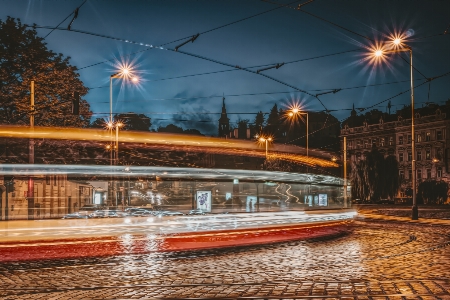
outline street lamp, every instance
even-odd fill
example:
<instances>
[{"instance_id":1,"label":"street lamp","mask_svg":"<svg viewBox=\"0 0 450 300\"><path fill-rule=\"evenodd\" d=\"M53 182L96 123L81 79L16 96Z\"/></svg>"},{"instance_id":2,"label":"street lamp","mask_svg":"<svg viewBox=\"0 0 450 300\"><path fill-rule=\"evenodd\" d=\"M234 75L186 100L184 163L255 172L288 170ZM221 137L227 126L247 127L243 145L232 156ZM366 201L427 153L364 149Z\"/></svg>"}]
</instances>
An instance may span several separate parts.
<instances>
[{"instance_id":1,"label":"street lamp","mask_svg":"<svg viewBox=\"0 0 450 300\"><path fill-rule=\"evenodd\" d=\"M296 120L297 117L301 115L306 115L306 152L308 158L309 156L309 131L308 127L309 121L309 117L308 112L302 112L299 107L298 108L295 104L294 106L290 108L287 112L287 117L290 119Z\"/></svg>"},{"instance_id":2,"label":"street lamp","mask_svg":"<svg viewBox=\"0 0 450 300\"><path fill-rule=\"evenodd\" d=\"M113 101L112 96L112 80L116 78L119 78L127 80L131 80L135 84L139 82L139 78L138 77L133 75L132 70L133 69L127 68L122 68L120 71L110 76L110 116L109 120L108 127L111 131L111 145L112 143L112 131L114 127L116 127L116 149L115 154L116 158L115 159L118 164L118 128L124 125L120 122L116 122L115 126L114 123L113 125L112 104ZM113 155L111 151L110 160L112 166L113 162ZM117 125L120 124L120 126Z\"/></svg>"},{"instance_id":3,"label":"street lamp","mask_svg":"<svg viewBox=\"0 0 450 300\"><path fill-rule=\"evenodd\" d=\"M266 155L266 159L268 159L268 143L272 141L273 139L270 137L261 137L263 136L259 137L258 141L262 143L265 143ZM257 137L258 139L258 136Z\"/></svg>"},{"instance_id":4,"label":"street lamp","mask_svg":"<svg viewBox=\"0 0 450 300\"><path fill-rule=\"evenodd\" d=\"M411 96L411 110L412 114L411 119L411 135L412 139L411 141L412 167L412 187L413 193L412 220L418 220L418 210L416 198L416 169L415 162L416 164L415 155L415 132L414 125L415 127L414 118L414 95L413 72L413 55L412 48L406 45L404 45L401 37L394 37L392 40L392 49L388 49L386 50L382 48L376 49L374 50L374 54L375 58L383 58L384 55L390 53L409 52L410 56L410 76L411 84L410 82Z\"/></svg>"}]
</instances>

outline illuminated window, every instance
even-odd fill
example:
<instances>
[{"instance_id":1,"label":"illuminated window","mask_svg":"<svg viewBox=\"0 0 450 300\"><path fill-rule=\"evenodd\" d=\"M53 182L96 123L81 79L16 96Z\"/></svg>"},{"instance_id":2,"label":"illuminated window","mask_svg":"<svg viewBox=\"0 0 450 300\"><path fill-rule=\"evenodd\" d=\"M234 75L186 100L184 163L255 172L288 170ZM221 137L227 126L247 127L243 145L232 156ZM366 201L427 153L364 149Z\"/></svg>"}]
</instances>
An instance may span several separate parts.
<instances>
[{"instance_id":1,"label":"illuminated window","mask_svg":"<svg viewBox=\"0 0 450 300\"><path fill-rule=\"evenodd\" d=\"M389 137L389 145L393 145L393 137Z\"/></svg>"},{"instance_id":2,"label":"illuminated window","mask_svg":"<svg viewBox=\"0 0 450 300\"><path fill-rule=\"evenodd\" d=\"M426 135L426 141L430 141L431 139L431 132L427 132Z\"/></svg>"},{"instance_id":3,"label":"illuminated window","mask_svg":"<svg viewBox=\"0 0 450 300\"><path fill-rule=\"evenodd\" d=\"M422 137L421 134L418 134L417 137L417 142L421 142L422 141Z\"/></svg>"},{"instance_id":4,"label":"illuminated window","mask_svg":"<svg viewBox=\"0 0 450 300\"><path fill-rule=\"evenodd\" d=\"M425 159L427 160L431 160L431 150L429 149L426 150L426 155Z\"/></svg>"},{"instance_id":5,"label":"illuminated window","mask_svg":"<svg viewBox=\"0 0 450 300\"><path fill-rule=\"evenodd\" d=\"M380 141L380 146L382 146L382 148L385 144L385 138L381 138Z\"/></svg>"}]
</instances>

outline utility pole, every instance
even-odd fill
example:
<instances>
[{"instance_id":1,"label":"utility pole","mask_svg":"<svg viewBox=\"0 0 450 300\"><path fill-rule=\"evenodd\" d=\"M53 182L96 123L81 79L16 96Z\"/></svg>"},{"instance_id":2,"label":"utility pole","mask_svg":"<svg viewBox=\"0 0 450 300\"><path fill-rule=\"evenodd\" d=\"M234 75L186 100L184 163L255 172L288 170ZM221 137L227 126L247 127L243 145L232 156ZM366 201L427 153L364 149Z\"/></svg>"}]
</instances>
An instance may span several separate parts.
<instances>
[{"instance_id":1,"label":"utility pole","mask_svg":"<svg viewBox=\"0 0 450 300\"><path fill-rule=\"evenodd\" d=\"M34 217L34 181L31 175L28 180L28 192L27 196L28 204L28 219L33 221ZM33 131L34 129L34 81L31 81L30 102L30 130ZM34 139L29 139L29 164L34 164Z\"/></svg>"},{"instance_id":2,"label":"utility pole","mask_svg":"<svg viewBox=\"0 0 450 300\"><path fill-rule=\"evenodd\" d=\"M343 152L344 160L344 164L343 168L344 172L344 189L343 193L344 201L344 208L347 208L347 149L346 136L344 136L343 143L344 143L343 147L344 151Z\"/></svg>"}]
</instances>

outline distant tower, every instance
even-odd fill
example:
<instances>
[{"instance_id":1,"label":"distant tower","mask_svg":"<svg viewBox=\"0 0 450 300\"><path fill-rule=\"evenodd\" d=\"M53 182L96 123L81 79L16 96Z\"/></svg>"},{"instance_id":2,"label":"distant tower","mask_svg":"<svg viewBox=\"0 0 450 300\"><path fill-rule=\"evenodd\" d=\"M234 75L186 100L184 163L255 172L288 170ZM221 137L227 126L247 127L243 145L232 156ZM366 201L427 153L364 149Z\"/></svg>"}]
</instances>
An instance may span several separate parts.
<instances>
[{"instance_id":1,"label":"distant tower","mask_svg":"<svg viewBox=\"0 0 450 300\"><path fill-rule=\"evenodd\" d=\"M221 116L219 120L218 136L220 137L224 137L229 135L230 131L229 123L229 119L227 116L227 114L225 104L225 99L223 96L223 102Z\"/></svg>"}]
</instances>

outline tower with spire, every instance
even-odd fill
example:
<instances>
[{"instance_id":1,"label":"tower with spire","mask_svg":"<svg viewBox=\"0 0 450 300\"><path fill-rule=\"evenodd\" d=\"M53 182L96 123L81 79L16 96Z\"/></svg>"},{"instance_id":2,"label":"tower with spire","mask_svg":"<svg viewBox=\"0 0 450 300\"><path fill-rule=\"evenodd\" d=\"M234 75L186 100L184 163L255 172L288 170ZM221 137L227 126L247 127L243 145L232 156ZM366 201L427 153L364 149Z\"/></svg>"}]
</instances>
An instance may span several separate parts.
<instances>
[{"instance_id":1,"label":"tower with spire","mask_svg":"<svg viewBox=\"0 0 450 300\"><path fill-rule=\"evenodd\" d=\"M219 120L218 136L221 137L225 137L229 135L230 131L229 119L227 116L226 108L225 103L225 97L223 97L222 100L223 102L221 116Z\"/></svg>"}]
</instances>

